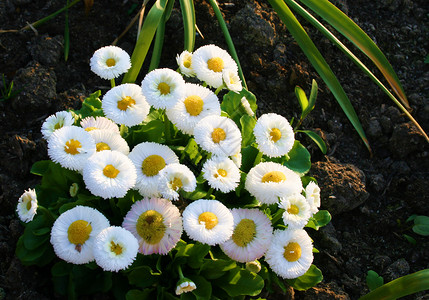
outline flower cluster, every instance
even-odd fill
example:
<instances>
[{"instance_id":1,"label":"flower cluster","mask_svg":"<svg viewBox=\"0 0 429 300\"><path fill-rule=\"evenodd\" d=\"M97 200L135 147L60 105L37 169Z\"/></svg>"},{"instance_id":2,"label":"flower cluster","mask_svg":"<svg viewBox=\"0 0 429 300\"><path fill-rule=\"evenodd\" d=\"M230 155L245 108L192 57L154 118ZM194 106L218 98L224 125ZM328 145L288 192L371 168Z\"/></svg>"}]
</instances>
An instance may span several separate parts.
<instances>
[{"instance_id":1,"label":"flower cluster","mask_svg":"<svg viewBox=\"0 0 429 300\"><path fill-rule=\"evenodd\" d=\"M112 226L100 210L81 203L63 212L56 218L50 233L50 241L58 257L72 264L83 264L94 261L105 271L117 271L127 269L135 260L137 256L154 254L165 255L171 252L185 235L191 240L212 246L217 246L232 260L242 263L251 263L263 257L273 271L283 278L296 278L306 273L313 261L312 240L303 228L320 208L320 189L313 180L303 186L302 174L287 167L288 154L295 145L294 131L285 117L274 113L264 114L257 119L254 115L255 105L243 93L236 63L225 50L213 45L199 47L193 54L186 51L177 56L180 73L167 68L155 69L146 75L140 85L127 83L112 87L101 99L101 113L82 117L78 113L62 111L47 118L42 127L43 137L47 140L49 157L55 163L81 176L84 186L73 185L69 192L73 198L83 190L115 206L115 199L123 199L131 190L138 191L140 198L135 200L123 217L121 226ZM130 69L130 60L127 53L116 47L105 47L96 51L91 60L91 69L102 78L111 80ZM30 222L36 213L37 206L36 191L28 190L20 197L17 209L20 220ZM227 99L220 103L218 94L223 88L239 100L234 112L223 109ZM139 133L144 132L163 121L165 126L155 139L132 138ZM177 294L195 289L195 284L184 276L176 288ZM197 78L202 84L186 83L183 76ZM245 148L256 150L250 162ZM197 154L191 155L186 150L193 144ZM235 114L241 112L242 117L237 123Z\"/></svg>"}]
</instances>

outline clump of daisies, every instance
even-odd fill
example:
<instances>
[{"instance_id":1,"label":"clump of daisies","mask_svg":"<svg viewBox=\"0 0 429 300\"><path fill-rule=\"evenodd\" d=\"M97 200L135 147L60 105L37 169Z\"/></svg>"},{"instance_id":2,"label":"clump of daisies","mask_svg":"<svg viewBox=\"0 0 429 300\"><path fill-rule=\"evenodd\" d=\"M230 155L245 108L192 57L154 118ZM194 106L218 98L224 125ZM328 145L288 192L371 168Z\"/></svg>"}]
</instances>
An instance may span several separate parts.
<instances>
[{"instance_id":1,"label":"clump of daisies","mask_svg":"<svg viewBox=\"0 0 429 300\"><path fill-rule=\"evenodd\" d=\"M102 271L113 272L129 276L130 290L139 271L152 279L150 285L161 284L155 274L169 272L165 280L171 280L176 295L195 292L200 297L208 297L198 285L223 276L233 276L231 272L251 272L253 280L264 280L257 274L264 266L284 279L299 278L309 272L313 259L313 243L305 227L317 228L329 222L329 213L318 212L321 205L320 189L315 180L305 175L309 161L300 162L305 155L293 154L306 151L295 138L294 129L284 116L272 113L255 116L256 104L254 95L243 88L236 63L226 51L214 45L205 45L192 52L185 51L177 55L178 69L158 68L145 75L140 85L132 83L116 85L114 80L131 68L129 55L117 46L104 47L96 51L90 61L91 70L99 76L112 82L112 88L103 95L98 91L84 101L81 110L56 112L44 121L41 131L47 145L50 160L36 163L31 172L43 176L42 184L28 190L19 198L16 211L21 221L31 224L33 230L26 230L18 245L17 255L25 262L42 265L52 260L52 253L67 264L84 265L95 262ZM236 262L232 266L225 264L220 274L203 280L201 276L220 261ZM308 280L314 285L319 281L312 270ZM261 286L250 280L248 286ZM221 260L216 256L223 252ZM193 76L192 83L186 81Z\"/></svg>"}]
</instances>

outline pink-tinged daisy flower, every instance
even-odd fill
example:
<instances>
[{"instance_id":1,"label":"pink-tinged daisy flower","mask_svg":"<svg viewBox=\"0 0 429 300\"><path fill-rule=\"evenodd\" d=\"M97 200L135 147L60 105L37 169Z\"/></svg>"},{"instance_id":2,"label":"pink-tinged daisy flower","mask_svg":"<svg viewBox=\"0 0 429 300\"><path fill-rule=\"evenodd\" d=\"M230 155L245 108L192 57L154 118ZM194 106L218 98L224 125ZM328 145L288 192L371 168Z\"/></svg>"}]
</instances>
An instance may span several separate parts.
<instances>
[{"instance_id":1,"label":"pink-tinged daisy flower","mask_svg":"<svg viewBox=\"0 0 429 300\"><path fill-rule=\"evenodd\" d=\"M27 223L33 220L34 217L37 213L37 209L38 205L37 196L35 190L36 189L28 189L22 194L18 200L18 202L16 210L21 221Z\"/></svg>"},{"instance_id":2,"label":"pink-tinged daisy flower","mask_svg":"<svg viewBox=\"0 0 429 300\"><path fill-rule=\"evenodd\" d=\"M81 120L80 123L81 127L85 129L86 131L90 132L96 130L107 130L117 134L121 134L120 133L118 125L111 120L105 117L98 116L96 117L90 116Z\"/></svg>"},{"instance_id":3,"label":"pink-tinged daisy flower","mask_svg":"<svg viewBox=\"0 0 429 300\"><path fill-rule=\"evenodd\" d=\"M96 146L90 134L80 127L74 126L66 126L68 127L63 127L55 131L48 140L48 154L51 159L65 168L77 171L81 171L86 163L87 159L96 152Z\"/></svg>"},{"instance_id":4,"label":"pink-tinged daisy flower","mask_svg":"<svg viewBox=\"0 0 429 300\"><path fill-rule=\"evenodd\" d=\"M164 255L168 253L177 243L180 239L182 232L182 221L178 208L168 200L160 198L145 198L142 200L134 203L124 219L122 226L133 234L137 238L139 246L139 252L145 255L149 255L154 253Z\"/></svg>"},{"instance_id":5,"label":"pink-tinged daisy flower","mask_svg":"<svg viewBox=\"0 0 429 300\"><path fill-rule=\"evenodd\" d=\"M51 232L51 237L50 241L53 246L55 252L58 257L70 263L77 264L84 264L94 260L93 245L95 238L101 231L109 226L109 222L106 217L94 208L83 206L77 206L61 214L54 223Z\"/></svg>"},{"instance_id":6,"label":"pink-tinged daisy flower","mask_svg":"<svg viewBox=\"0 0 429 300\"><path fill-rule=\"evenodd\" d=\"M105 116L118 124L123 124L130 127L133 126L138 125L143 122L149 113L150 107L142 93L140 87L135 84L126 83L115 87L109 90L104 96L102 100L102 108Z\"/></svg>"},{"instance_id":7,"label":"pink-tinged daisy flower","mask_svg":"<svg viewBox=\"0 0 429 300\"><path fill-rule=\"evenodd\" d=\"M104 150L106 151L97 152L88 159L83 171L83 179L88 189L93 195L101 197L105 199L114 198L120 198L125 196L128 190L134 187L137 177L135 168L132 162L125 154L116 151Z\"/></svg>"},{"instance_id":8,"label":"pink-tinged daisy flower","mask_svg":"<svg viewBox=\"0 0 429 300\"><path fill-rule=\"evenodd\" d=\"M127 52L116 46L106 46L97 50L93 55L90 60L90 66L92 71L99 76L104 79L110 80L115 78L128 71L131 66L131 61L130 57Z\"/></svg>"},{"instance_id":9,"label":"pink-tinged daisy flower","mask_svg":"<svg viewBox=\"0 0 429 300\"><path fill-rule=\"evenodd\" d=\"M260 258L265 254L271 242L273 227L272 229L271 222L263 212L257 209L233 209L232 213L234 220L234 230L231 238L222 244L220 246L224 253L228 255L232 259L241 262L250 262Z\"/></svg>"},{"instance_id":10,"label":"pink-tinged daisy flower","mask_svg":"<svg viewBox=\"0 0 429 300\"><path fill-rule=\"evenodd\" d=\"M104 228L96 237L94 243L94 255L96 263L105 271L109 271L118 272L119 270L123 270L127 268L132 264L136 257L138 252L138 241L131 232L121 227L115 226Z\"/></svg>"},{"instance_id":11,"label":"pink-tinged daisy flower","mask_svg":"<svg viewBox=\"0 0 429 300\"><path fill-rule=\"evenodd\" d=\"M252 195L260 202L268 204L273 204L278 202L280 197L286 197L293 194L299 194L302 190L302 183L299 175L281 164L272 162L261 162L250 170L246 178L245 187L249 192Z\"/></svg>"},{"instance_id":12,"label":"pink-tinged daisy flower","mask_svg":"<svg viewBox=\"0 0 429 300\"><path fill-rule=\"evenodd\" d=\"M293 130L287 119L280 115L272 113L268 113L261 116L257 121L253 131L259 150L269 157L279 157L288 153L293 147L295 139Z\"/></svg>"},{"instance_id":13,"label":"pink-tinged daisy flower","mask_svg":"<svg viewBox=\"0 0 429 300\"><path fill-rule=\"evenodd\" d=\"M60 128L67 126L71 126L73 125L75 120L74 120L73 116L70 112L64 111L59 111L53 115L49 116L42 125L41 131L44 139L48 140L54 131Z\"/></svg>"},{"instance_id":14,"label":"pink-tinged daisy flower","mask_svg":"<svg viewBox=\"0 0 429 300\"><path fill-rule=\"evenodd\" d=\"M288 229L286 230L276 230L274 233L271 244L265 256L265 260L276 274L285 279L292 279L304 275L310 267L313 261L312 244L311 239L304 229Z\"/></svg>"},{"instance_id":15,"label":"pink-tinged daisy flower","mask_svg":"<svg viewBox=\"0 0 429 300\"><path fill-rule=\"evenodd\" d=\"M177 101L182 98L185 88L185 82L182 77L179 73L167 68L160 69L156 69L148 73L145 77L142 82L142 92L145 97L150 105L157 109L169 109L176 105Z\"/></svg>"},{"instance_id":16,"label":"pink-tinged daisy flower","mask_svg":"<svg viewBox=\"0 0 429 300\"><path fill-rule=\"evenodd\" d=\"M184 228L189 237L194 240L213 246L224 242L231 237L233 230L233 217L229 209L220 202L216 200L212 200L200 199L189 204L184 210L183 215Z\"/></svg>"},{"instance_id":17,"label":"pink-tinged daisy flower","mask_svg":"<svg viewBox=\"0 0 429 300\"><path fill-rule=\"evenodd\" d=\"M207 116L198 122L194 130L194 136L195 140L201 147L203 149L217 156L228 156L236 154L241 148L241 142L242 140L241 133L234 121L226 117L218 116Z\"/></svg>"}]
</instances>

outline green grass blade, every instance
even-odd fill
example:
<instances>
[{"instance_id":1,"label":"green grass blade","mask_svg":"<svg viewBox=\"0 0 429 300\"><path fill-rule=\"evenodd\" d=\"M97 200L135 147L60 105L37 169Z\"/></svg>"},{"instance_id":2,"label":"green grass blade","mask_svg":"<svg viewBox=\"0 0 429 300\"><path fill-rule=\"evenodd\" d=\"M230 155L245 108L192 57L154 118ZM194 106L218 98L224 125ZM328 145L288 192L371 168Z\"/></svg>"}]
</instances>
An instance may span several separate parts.
<instances>
[{"instance_id":1,"label":"green grass blade","mask_svg":"<svg viewBox=\"0 0 429 300\"><path fill-rule=\"evenodd\" d=\"M377 46L365 32L345 14L335 6L326 0L300 0L302 2L342 34L361 50L366 55L372 60L381 72L403 104L409 109L408 101L398 78L392 67L385 56Z\"/></svg>"},{"instance_id":2,"label":"green grass blade","mask_svg":"<svg viewBox=\"0 0 429 300\"><path fill-rule=\"evenodd\" d=\"M64 38L64 60L67 61L68 59L70 43L69 37L70 39L69 32L69 13L68 15L69 0L67 0L67 3L65 13L65 19Z\"/></svg>"},{"instance_id":3,"label":"green grass blade","mask_svg":"<svg viewBox=\"0 0 429 300\"><path fill-rule=\"evenodd\" d=\"M325 154L327 153L327 147L323 139L316 133L310 130L298 130L295 132L301 132L307 134L316 144L324 155Z\"/></svg>"},{"instance_id":4,"label":"green grass blade","mask_svg":"<svg viewBox=\"0 0 429 300\"><path fill-rule=\"evenodd\" d=\"M281 0L269 0L269 2L286 26L298 44L313 66L327 85L363 141L370 152L372 152L360 122L355 111L343 89L327 63L305 31L286 4Z\"/></svg>"},{"instance_id":5,"label":"green grass blade","mask_svg":"<svg viewBox=\"0 0 429 300\"><path fill-rule=\"evenodd\" d=\"M308 21L314 26L330 40L335 45L341 50L366 74L370 77L372 81L376 83L385 93L402 111L414 124L419 130L423 135L429 143L429 138L428 136L420 125L412 116L409 112L401 103L383 84L359 59L321 23L308 12L293 0L285 0L285 2ZM309 102L311 102L311 94L310 96Z\"/></svg>"},{"instance_id":6,"label":"green grass blade","mask_svg":"<svg viewBox=\"0 0 429 300\"><path fill-rule=\"evenodd\" d=\"M171 13L175 0L167 0L168 2L166 8L164 12L161 20L156 31L155 39L153 49L153 51L149 68L148 72L149 72L157 68L158 68L160 61L161 56L164 42L165 30L165 25L169 18L171 14Z\"/></svg>"},{"instance_id":7,"label":"green grass blade","mask_svg":"<svg viewBox=\"0 0 429 300\"><path fill-rule=\"evenodd\" d=\"M366 295L360 298L360 300L379 300L396 299L419 292L425 290L429 290L429 269L426 269L401 277L383 285L381 287L377 288Z\"/></svg>"},{"instance_id":8,"label":"green grass blade","mask_svg":"<svg viewBox=\"0 0 429 300\"><path fill-rule=\"evenodd\" d=\"M304 114L308 107L309 103L309 102L306 95L305 94L304 90L298 86L296 86L295 89L295 94L301 107L302 112L301 115L301 119L304 115Z\"/></svg>"},{"instance_id":9,"label":"green grass blade","mask_svg":"<svg viewBox=\"0 0 429 300\"><path fill-rule=\"evenodd\" d=\"M309 105L310 111L314 109L315 104L318 92L318 85L315 79L312 80L312 85L310 94L309 99Z\"/></svg>"},{"instance_id":10,"label":"green grass blade","mask_svg":"<svg viewBox=\"0 0 429 300\"><path fill-rule=\"evenodd\" d=\"M247 86L237 54L231 37L228 30L225 20L224 20L221 12L216 0L209 0L210 4L212 7L214 11L217 18L219 24L223 33L227 44L229 49L229 52L232 57L236 62L237 63L239 76L242 82L243 87L247 90Z\"/></svg>"},{"instance_id":11,"label":"green grass blade","mask_svg":"<svg viewBox=\"0 0 429 300\"><path fill-rule=\"evenodd\" d=\"M147 54L152 41L154 37L156 31L161 21L164 12L166 7L167 0L157 0L150 10L146 17L144 22L138 39L131 58L132 67L129 70L125 75L123 79L122 83L134 83L140 71Z\"/></svg>"},{"instance_id":12,"label":"green grass blade","mask_svg":"<svg viewBox=\"0 0 429 300\"><path fill-rule=\"evenodd\" d=\"M195 11L194 7L193 0L180 0L180 6L181 8L184 27L184 50L191 52L193 52L195 44L196 29L195 25L196 25Z\"/></svg>"}]
</instances>

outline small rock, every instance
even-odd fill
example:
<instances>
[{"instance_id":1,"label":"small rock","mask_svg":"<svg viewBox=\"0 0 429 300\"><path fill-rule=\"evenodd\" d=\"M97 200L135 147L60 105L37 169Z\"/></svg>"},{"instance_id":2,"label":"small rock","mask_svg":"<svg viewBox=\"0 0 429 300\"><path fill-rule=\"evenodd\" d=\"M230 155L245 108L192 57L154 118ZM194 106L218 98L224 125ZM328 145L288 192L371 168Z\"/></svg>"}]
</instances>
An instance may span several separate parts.
<instances>
[{"instance_id":1,"label":"small rock","mask_svg":"<svg viewBox=\"0 0 429 300\"><path fill-rule=\"evenodd\" d=\"M396 173L397 174L407 175L408 174L412 171L411 170L407 163L404 161L395 161L391 166L392 171Z\"/></svg>"},{"instance_id":2,"label":"small rock","mask_svg":"<svg viewBox=\"0 0 429 300\"><path fill-rule=\"evenodd\" d=\"M315 299L322 300L349 300L350 298L348 294L335 282L326 283L323 281L316 286L304 292L301 299L306 300L311 300Z\"/></svg>"},{"instance_id":3,"label":"small rock","mask_svg":"<svg viewBox=\"0 0 429 300\"><path fill-rule=\"evenodd\" d=\"M401 124L395 126L393 130L392 137L390 138L389 147L393 155L397 158L405 158L412 153L420 149L421 148L419 144L422 144L424 139L420 132L410 122Z\"/></svg>"},{"instance_id":4,"label":"small rock","mask_svg":"<svg viewBox=\"0 0 429 300\"><path fill-rule=\"evenodd\" d=\"M409 274L410 268L410 267L407 261L403 258L401 258L391 264L387 269L384 275L384 278L386 282L388 282L398 278L406 275Z\"/></svg>"},{"instance_id":5,"label":"small rock","mask_svg":"<svg viewBox=\"0 0 429 300\"><path fill-rule=\"evenodd\" d=\"M325 249L329 251L329 253L330 253L335 255L342 250L342 246L338 239L337 238L335 229L332 223L327 223L329 224L323 227L318 231L319 241L324 250Z\"/></svg>"},{"instance_id":6,"label":"small rock","mask_svg":"<svg viewBox=\"0 0 429 300\"><path fill-rule=\"evenodd\" d=\"M374 174L376 175L371 175L369 178L369 184L371 188L372 188L378 193L382 192L386 186L386 182L382 174Z\"/></svg>"},{"instance_id":7,"label":"small rock","mask_svg":"<svg viewBox=\"0 0 429 300\"><path fill-rule=\"evenodd\" d=\"M380 123L377 119L371 119L369 122L367 132L369 137L376 138L380 138L378 137L382 136L382 129Z\"/></svg>"},{"instance_id":8,"label":"small rock","mask_svg":"<svg viewBox=\"0 0 429 300\"><path fill-rule=\"evenodd\" d=\"M389 265L391 264L391 260L389 256L385 255L378 255L374 257L373 262L374 266L378 269L383 270Z\"/></svg>"},{"instance_id":9,"label":"small rock","mask_svg":"<svg viewBox=\"0 0 429 300\"><path fill-rule=\"evenodd\" d=\"M28 49L31 55L34 60L39 62L43 65L48 66L53 66L57 64L63 49L63 44L64 40L62 36L56 36L52 38L46 34L42 36L37 36L33 38L32 42L29 44Z\"/></svg>"}]
</instances>

